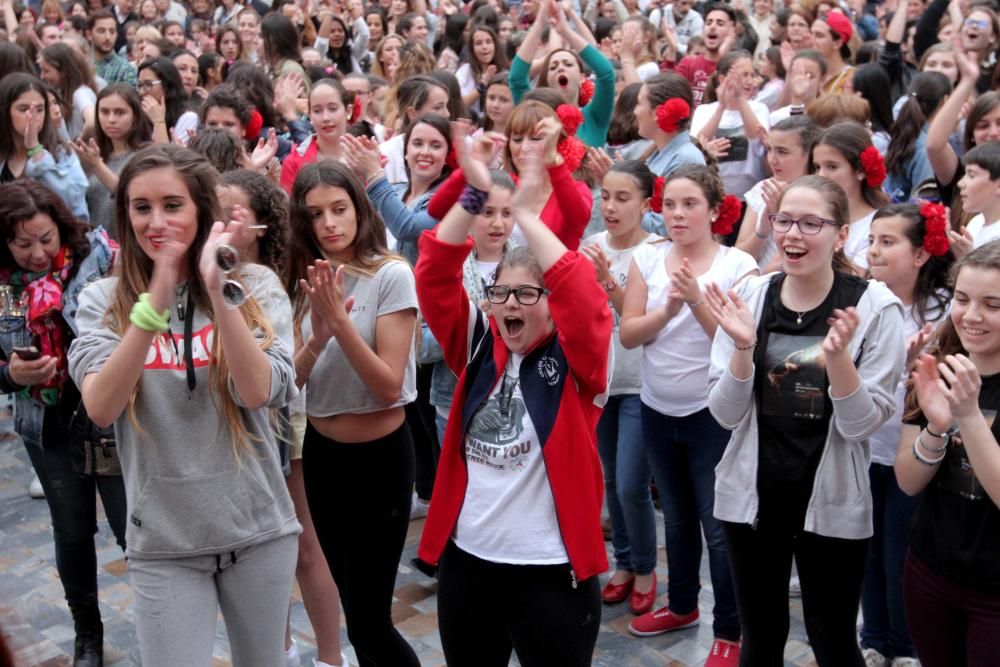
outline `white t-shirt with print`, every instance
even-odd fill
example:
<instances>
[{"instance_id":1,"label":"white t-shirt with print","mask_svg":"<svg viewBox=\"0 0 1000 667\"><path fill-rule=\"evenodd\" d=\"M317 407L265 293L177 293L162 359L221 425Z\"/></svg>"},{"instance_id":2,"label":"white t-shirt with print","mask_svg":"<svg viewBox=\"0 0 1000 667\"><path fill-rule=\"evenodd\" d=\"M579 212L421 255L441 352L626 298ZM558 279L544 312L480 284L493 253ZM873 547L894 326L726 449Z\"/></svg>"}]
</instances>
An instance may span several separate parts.
<instances>
[{"instance_id":1,"label":"white t-shirt with print","mask_svg":"<svg viewBox=\"0 0 1000 667\"><path fill-rule=\"evenodd\" d=\"M977 248L990 242L1000 239L1000 221L996 221L988 225L986 224L984 215L980 213L973 217L966 226L973 239L973 248Z\"/></svg>"},{"instance_id":2,"label":"white t-shirt with print","mask_svg":"<svg viewBox=\"0 0 1000 667\"><path fill-rule=\"evenodd\" d=\"M642 383L640 373L642 354L641 348L627 349L620 342L620 325L621 317L615 309L609 305L614 321L612 338L615 352L615 361L609 393L613 396L625 394L639 394ZM589 236L583 240L582 245L598 244L611 263L610 272L622 291L626 289L628 275L634 253L638 247L663 239L659 235L649 234L646 239L639 244L627 249L615 249L610 246L608 240L609 234L605 231Z\"/></svg>"},{"instance_id":3,"label":"white t-shirt with print","mask_svg":"<svg viewBox=\"0 0 1000 667\"><path fill-rule=\"evenodd\" d=\"M765 177L765 147L761 139L755 138L748 141L747 155L745 159L728 161L724 158L719 161L718 168L727 193L737 196L742 200L748 190ZM725 110L722 115L714 138L729 137L746 138L743 118L739 110ZM720 103L702 104L695 108L691 123L691 134L697 136L713 116ZM770 129L770 112L764 104L750 100L749 104L753 114L765 131Z\"/></svg>"},{"instance_id":4,"label":"white t-shirt with print","mask_svg":"<svg viewBox=\"0 0 1000 667\"><path fill-rule=\"evenodd\" d=\"M537 433L525 405L519 382L519 372L523 355L511 353L504 374L485 403L470 421L465 440L465 455L468 472L468 486L453 538L459 548L477 557L491 562L534 565L567 563L568 558L558 525L555 506Z\"/></svg>"},{"instance_id":5,"label":"white t-shirt with print","mask_svg":"<svg viewBox=\"0 0 1000 667\"><path fill-rule=\"evenodd\" d=\"M708 403L707 382L712 341L698 323L689 306L683 305L680 310L654 338L643 345L641 369L642 387L640 395L642 401L662 414L677 417L690 415L704 409ZM665 307L673 283L666 271L666 259L672 246L671 242L643 245L634 252L633 259L647 286L647 299L646 312ZM752 256L736 248L720 246L709 270L697 278L702 291L708 283L714 282L725 292L735 285L740 279L758 268Z\"/></svg>"}]
</instances>

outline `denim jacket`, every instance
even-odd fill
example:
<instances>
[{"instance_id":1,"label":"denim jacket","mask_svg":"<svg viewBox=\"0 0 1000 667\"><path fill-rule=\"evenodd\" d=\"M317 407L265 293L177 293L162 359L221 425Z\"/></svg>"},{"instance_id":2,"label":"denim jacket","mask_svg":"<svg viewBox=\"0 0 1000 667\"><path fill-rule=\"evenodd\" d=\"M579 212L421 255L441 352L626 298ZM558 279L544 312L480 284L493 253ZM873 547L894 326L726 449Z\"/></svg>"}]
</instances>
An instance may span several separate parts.
<instances>
[{"instance_id":1,"label":"denim jacket","mask_svg":"<svg viewBox=\"0 0 1000 667\"><path fill-rule=\"evenodd\" d=\"M369 184L367 191L368 198L379 213L388 229L398 241L397 251L414 267L417 260L417 240L422 232L433 228L439 222L429 214L427 209L431 198L437 188L433 188L415 200L411 205L407 206L402 199L407 187L406 183L392 184L385 178L380 178Z\"/></svg>"},{"instance_id":2,"label":"denim jacket","mask_svg":"<svg viewBox=\"0 0 1000 667\"><path fill-rule=\"evenodd\" d=\"M69 150L59 149L58 162L48 150L43 151L41 159L30 159L26 162L23 176L35 179L50 189L61 198L75 216L84 220L90 220L85 196L89 183L76 154ZM0 160L0 173L6 165L6 161Z\"/></svg>"},{"instance_id":3,"label":"denim jacket","mask_svg":"<svg viewBox=\"0 0 1000 667\"><path fill-rule=\"evenodd\" d=\"M102 278L110 272L115 257L104 228L98 228L86 233L91 245L91 251L81 262L75 274L64 288L62 296L62 316L71 331L71 337L77 336L76 317L79 296L84 287ZM15 430L28 445L42 446L42 435L45 407L41 402L31 397L17 394L15 400ZM14 317L0 316L0 352L5 362L10 359L14 346L28 346L32 335L27 331L26 317ZM4 364L0 378L0 391L7 393L17 393L22 387L12 382Z\"/></svg>"}]
</instances>

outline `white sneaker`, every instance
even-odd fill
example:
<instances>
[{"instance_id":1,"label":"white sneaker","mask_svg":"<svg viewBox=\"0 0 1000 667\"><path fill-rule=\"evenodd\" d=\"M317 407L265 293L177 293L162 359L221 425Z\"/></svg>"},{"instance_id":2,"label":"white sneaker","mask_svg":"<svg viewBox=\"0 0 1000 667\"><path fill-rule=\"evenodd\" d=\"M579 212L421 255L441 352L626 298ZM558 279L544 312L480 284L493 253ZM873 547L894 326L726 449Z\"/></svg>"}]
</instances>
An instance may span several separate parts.
<instances>
[{"instance_id":1,"label":"white sneaker","mask_svg":"<svg viewBox=\"0 0 1000 667\"><path fill-rule=\"evenodd\" d=\"M916 658L906 657L898 657L893 659L891 663L891 667L920 667L920 662Z\"/></svg>"},{"instance_id":2,"label":"white sneaker","mask_svg":"<svg viewBox=\"0 0 1000 667\"><path fill-rule=\"evenodd\" d=\"M422 500L414 492L411 505L410 521L426 517L429 509L429 502Z\"/></svg>"},{"instance_id":3,"label":"white sneaker","mask_svg":"<svg viewBox=\"0 0 1000 667\"><path fill-rule=\"evenodd\" d=\"M29 497L36 499L42 499L46 496L40 481L39 477L35 475L29 485Z\"/></svg>"},{"instance_id":4,"label":"white sneaker","mask_svg":"<svg viewBox=\"0 0 1000 667\"><path fill-rule=\"evenodd\" d=\"M351 667L347 657L345 653L341 653L341 662L339 666L329 664L318 660L319 659L314 660L314 667Z\"/></svg>"},{"instance_id":5,"label":"white sneaker","mask_svg":"<svg viewBox=\"0 0 1000 667\"><path fill-rule=\"evenodd\" d=\"M286 667L300 667L301 662L296 640L292 638L290 647L286 651Z\"/></svg>"},{"instance_id":6,"label":"white sneaker","mask_svg":"<svg viewBox=\"0 0 1000 667\"><path fill-rule=\"evenodd\" d=\"M790 578L789 589L789 596L793 598L801 598L801 589L800 578L797 576Z\"/></svg>"},{"instance_id":7,"label":"white sneaker","mask_svg":"<svg viewBox=\"0 0 1000 667\"><path fill-rule=\"evenodd\" d=\"M890 667L888 660L879 652L875 649L871 648L865 648L862 652L866 667Z\"/></svg>"}]
</instances>

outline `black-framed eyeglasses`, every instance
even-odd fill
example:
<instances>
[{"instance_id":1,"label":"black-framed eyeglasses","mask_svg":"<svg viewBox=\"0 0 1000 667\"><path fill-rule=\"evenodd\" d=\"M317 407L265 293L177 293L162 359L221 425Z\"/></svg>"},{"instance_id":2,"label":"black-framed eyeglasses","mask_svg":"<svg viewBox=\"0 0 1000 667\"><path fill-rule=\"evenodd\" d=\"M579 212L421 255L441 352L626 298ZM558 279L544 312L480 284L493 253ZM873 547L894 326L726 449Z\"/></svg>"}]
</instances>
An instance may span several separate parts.
<instances>
[{"instance_id":1,"label":"black-framed eyeglasses","mask_svg":"<svg viewBox=\"0 0 1000 667\"><path fill-rule=\"evenodd\" d=\"M502 285L490 285L485 288L485 294L489 302L493 304L505 304L508 300L511 294L514 294L516 300L519 304L527 306L536 304L543 295L549 294L549 290L535 286L520 286L516 288L512 288Z\"/></svg>"},{"instance_id":2,"label":"black-framed eyeglasses","mask_svg":"<svg viewBox=\"0 0 1000 667\"><path fill-rule=\"evenodd\" d=\"M821 231L824 225L828 225L837 226L836 221L812 215L807 215L797 220L787 215L780 213L769 214L768 217L772 230L779 233L787 233L793 225L797 225L800 232L804 235L816 235Z\"/></svg>"}]
</instances>

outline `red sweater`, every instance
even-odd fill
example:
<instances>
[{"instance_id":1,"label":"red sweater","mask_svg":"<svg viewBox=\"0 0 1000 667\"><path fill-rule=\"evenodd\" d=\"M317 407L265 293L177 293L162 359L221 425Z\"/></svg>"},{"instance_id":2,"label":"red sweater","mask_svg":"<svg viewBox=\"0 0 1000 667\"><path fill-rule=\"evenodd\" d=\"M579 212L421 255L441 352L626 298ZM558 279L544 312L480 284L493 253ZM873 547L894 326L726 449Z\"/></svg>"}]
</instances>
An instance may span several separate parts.
<instances>
[{"instance_id":1,"label":"red sweater","mask_svg":"<svg viewBox=\"0 0 1000 667\"><path fill-rule=\"evenodd\" d=\"M603 488L603 474L596 446L595 431L608 382L608 361L612 323L606 295L594 279L593 266L587 258L573 251L565 253L544 275L544 282L549 291L548 304L556 332L537 341L522 361L520 377L525 404L539 438L555 506L558 525L574 577L583 581L609 568L600 522ZM424 232L419 241L419 258L415 271L420 309L443 350L446 362L459 378L445 434L430 507L418 553L420 560L435 566L452 535L468 491L468 471L464 452L467 424L488 398L507 365L509 354L493 319L472 306L462 284L462 265L473 247L471 239L458 246L438 241L433 230Z\"/></svg>"},{"instance_id":2,"label":"red sweater","mask_svg":"<svg viewBox=\"0 0 1000 667\"><path fill-rule=\"evenodd\" d=\"M590 219L593 199L591 190L585 183L575 180L564 164L548 167L549 175L553 190L540 215L540 219L556 234L568 249L577 250ZM429 203L428 211L435 220L442 220L450 209L457 203L466 183L461 170L456 170L438 189Z\"/></svg>"}]
</instances>

